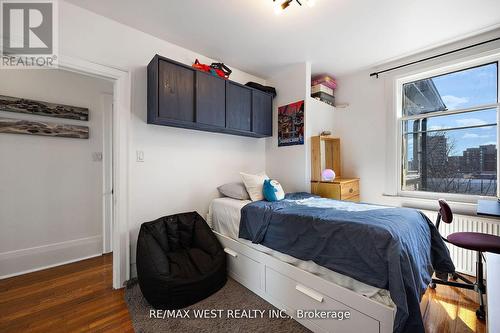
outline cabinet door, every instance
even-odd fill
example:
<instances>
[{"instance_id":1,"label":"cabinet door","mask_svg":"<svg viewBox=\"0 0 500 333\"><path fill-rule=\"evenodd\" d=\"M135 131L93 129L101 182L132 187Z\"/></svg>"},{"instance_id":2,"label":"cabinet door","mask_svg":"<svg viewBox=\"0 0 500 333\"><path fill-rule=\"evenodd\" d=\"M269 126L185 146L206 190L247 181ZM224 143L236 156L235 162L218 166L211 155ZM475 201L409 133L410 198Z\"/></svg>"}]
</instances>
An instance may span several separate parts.
<instances>
[{"instance_id":1,"label":"cabinet door","mask_svg":"<svg viewBox=\"0 0 500 333\"><path fill-rule=\"evenodd\" d=\"M159 111L158 117L164 119L168 119L180 121L193 122L195 118L194 99L194 70L173 64L166 61L159 60L158 102Z\"/></svg>"},{"instance_id":2,"label":"cabinet door","mask_svg":"<svg viewBox=\"0 0 500 333\"><path fill-rule=\"evenodd\" d=\"M196 122L206 124L225 127L225 81L212 75L201 72L196 72Z\"/></svg>"},{"instance_id":3,"label":"cabinet door","mask_svg":"<svg viewBox=\"0 0 500 333\"><path fill-rule=\"evenodd\" d=\"M268 136L272 136L272 96L268 94L253 90L252 95L252 131L256 133Z\"/></svg>"},{"instance_id":4,"label":"cabinet door","mask_svg":"<svg viewBox=\"0 0 500 333\"><path fill-rule=\"evenodd\" d=\"M226 127L229 128L247 131L251 131L251 111L252 93L251 89L240 86L227 81L226 84Z\"/></svg>"}]
</instances>

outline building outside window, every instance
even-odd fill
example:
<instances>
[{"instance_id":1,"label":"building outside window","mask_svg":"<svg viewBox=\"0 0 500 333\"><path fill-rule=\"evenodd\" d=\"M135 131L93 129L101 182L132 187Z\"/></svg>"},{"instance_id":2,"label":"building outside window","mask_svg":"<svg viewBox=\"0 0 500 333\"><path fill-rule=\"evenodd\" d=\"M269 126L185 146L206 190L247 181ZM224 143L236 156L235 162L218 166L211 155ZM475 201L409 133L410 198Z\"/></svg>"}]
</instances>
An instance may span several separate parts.
<instances>
[{"instance_id":1,"label":"building outside window","mask_svg":"<svg viewBox=\"0 0 500 333\"><path fill-rule=\"evenodd\" d=\"M404 83L402 87L402 178L401 191L415 191L490 196L497 196L497 131L498 95L498 63L494 62L441 75Z\"/></svg>"}]
</instances>

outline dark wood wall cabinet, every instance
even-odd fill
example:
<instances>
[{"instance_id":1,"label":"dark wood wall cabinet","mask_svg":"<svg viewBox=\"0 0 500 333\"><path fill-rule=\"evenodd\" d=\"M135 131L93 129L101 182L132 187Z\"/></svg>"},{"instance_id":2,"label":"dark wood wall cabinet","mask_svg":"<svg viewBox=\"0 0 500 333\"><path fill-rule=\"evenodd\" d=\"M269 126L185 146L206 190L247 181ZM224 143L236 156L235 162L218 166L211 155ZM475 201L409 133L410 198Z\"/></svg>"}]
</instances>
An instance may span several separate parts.
<instances>
[{"instance_id":1,"label":"dark wood wall cabinet","mask_svg":"<svg viewBox=\"0 0 500 333\"><path fill-rule=\"evenodd\" d=\"M148 112L147 123L152 124L179 127L213 132L217 132L258 138L272 136L272 95L249 87L202 72L191 67L163 57L156 55L148 65Z\"/></svg>"}]
</instances>

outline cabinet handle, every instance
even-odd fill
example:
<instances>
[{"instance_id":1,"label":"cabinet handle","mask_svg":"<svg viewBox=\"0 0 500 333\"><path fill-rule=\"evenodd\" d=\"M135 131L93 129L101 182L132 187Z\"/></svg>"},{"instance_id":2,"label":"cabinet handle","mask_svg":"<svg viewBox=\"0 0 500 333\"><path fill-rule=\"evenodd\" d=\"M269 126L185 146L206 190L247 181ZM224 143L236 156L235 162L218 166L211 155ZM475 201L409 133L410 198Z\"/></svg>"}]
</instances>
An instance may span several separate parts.
<instances>
[{"instance_id":1,"label":"cabinet handle","mask_svg":"<svg viewBox=\"0 0 500 333\"><path fill-rule=\"evenodd\" d=\"M353 191L353 188L350 188L349 193L353 193L354 189Z\"/></svg>"},{"instance_id":2,"label":"cabinet handle","mask_svg":"<svg viewBox=\"0 0 500 333\"><path fill-rule=\"evenodd\" d=\"M174 93L174 89L173 89L170 84L166 79L164 82L164 88L167 92L172 93Z\"/></svg>"},{"instance_id":3,"label":"cabinet handle","mask_svg":"<svg viewBox=\"0 0 500 333\"><path fill-rule=\"evenodd\" d=\"M224 248L224 252L231 256L235 258L238 256L238 253L228 248Z\"/></svg>"},{"instance_id":4,"label":"cabinet handle","mask_svg":"<svg viewBox=\"0 0 500 333\"><path fill-rule=\"evenodd\" d=\"M300 292L313 299L320 303L322 303L324 299L324 297L320 294L313 290L302 285L298 284L295 289Z\"/></svg>"}]
</instances>

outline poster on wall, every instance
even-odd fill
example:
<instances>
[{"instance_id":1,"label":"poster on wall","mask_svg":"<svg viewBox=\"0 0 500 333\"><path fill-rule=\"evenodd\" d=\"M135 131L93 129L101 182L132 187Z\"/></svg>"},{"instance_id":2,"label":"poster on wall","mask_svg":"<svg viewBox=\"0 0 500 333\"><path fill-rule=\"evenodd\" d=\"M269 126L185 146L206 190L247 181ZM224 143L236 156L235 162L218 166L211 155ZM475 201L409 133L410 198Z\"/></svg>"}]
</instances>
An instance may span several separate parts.
<instances>
[{"instance_id":1,"label":"poster on wall","mask_svg":"<svg viewBox=\"0 0 500 333\"><path fill-rule=\"evenodd\" d=\"M300 145L304 144L304 100L296 102L278 108L278 147L283 146Z\"/></svg>"}]
</instances>

